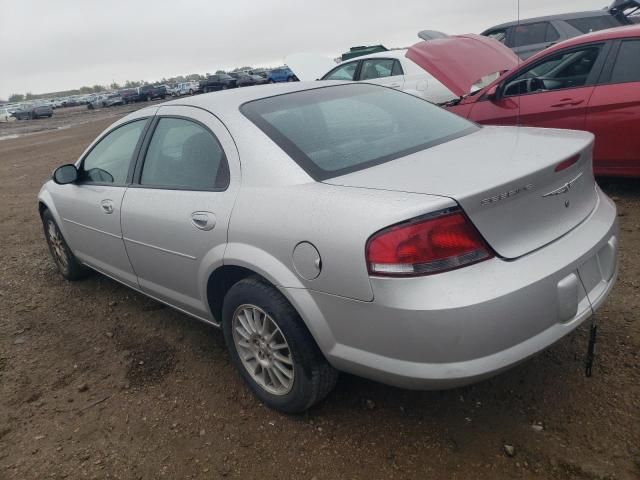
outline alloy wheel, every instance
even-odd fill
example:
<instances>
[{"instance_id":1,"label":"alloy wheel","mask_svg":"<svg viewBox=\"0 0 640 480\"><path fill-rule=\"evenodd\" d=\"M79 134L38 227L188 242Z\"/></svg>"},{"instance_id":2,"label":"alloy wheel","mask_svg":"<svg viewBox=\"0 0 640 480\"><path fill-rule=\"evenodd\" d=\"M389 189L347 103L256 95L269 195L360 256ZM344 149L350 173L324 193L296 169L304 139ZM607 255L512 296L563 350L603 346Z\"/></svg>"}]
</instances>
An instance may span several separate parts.
<instances>
[{"instance_id":1,"label":"alloy wheel","mask_svg":"<svg viewBox=\"0 0 640 480\"><path fill-rule=\"evenodd\" d=\"M47 226L48 236L49 241L54 258L56 262L62 269L66 269L68 266L68 260L62 237L57 227L53 221L49 221Z\"/></svg>"},{"instance_id":2,"label":"alloy wheel","mask_svg":"<svg viewBox=\"0 0 640 480\"><path fill-rule=\"evenodd\" d=\"M233 316L232 325L233 340L240 360L252 379L261 387L268 392L275 395L284 395L290 392L293 386L295 377L293 356L286 339L274 319L262 309L254 305L246 304L238 306Z\"/></svg>"}]
</instances>

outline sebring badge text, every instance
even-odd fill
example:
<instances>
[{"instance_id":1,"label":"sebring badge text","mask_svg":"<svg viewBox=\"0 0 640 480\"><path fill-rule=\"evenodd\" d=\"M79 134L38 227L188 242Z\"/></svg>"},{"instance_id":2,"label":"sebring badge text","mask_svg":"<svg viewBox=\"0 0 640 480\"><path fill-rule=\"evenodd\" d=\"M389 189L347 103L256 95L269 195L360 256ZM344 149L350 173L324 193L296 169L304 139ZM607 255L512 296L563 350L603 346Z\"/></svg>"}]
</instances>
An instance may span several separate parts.
<instances>
[{"instance_id":1,"label":"sebring badge text","mask_svg":"<svg viewBox=\"0 0 640 480\"><path fill-rule=\"evenodd\" d=\"M527 185L505 192L486 198L481 201L481 205L484 206L491 205L498 202L515 196L523 192L531 190L534 188L534 184L527 184Z\"/></svg>"}]
</instances>

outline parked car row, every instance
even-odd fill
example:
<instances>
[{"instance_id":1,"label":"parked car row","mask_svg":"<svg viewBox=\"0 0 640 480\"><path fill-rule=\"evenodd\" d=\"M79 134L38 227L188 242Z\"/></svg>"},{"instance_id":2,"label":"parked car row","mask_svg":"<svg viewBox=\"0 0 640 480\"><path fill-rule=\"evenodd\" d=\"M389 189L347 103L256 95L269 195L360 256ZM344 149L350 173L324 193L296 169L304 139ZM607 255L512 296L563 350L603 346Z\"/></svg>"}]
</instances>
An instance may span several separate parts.
<instances>
[{"instance_id":1,"label":"parked car row","mask_svg":"<svg viewBox=\"0 0 640 480\"><path fill-rule=\"evenodd\" d=\"M169 96L176 97L205 93L239 87L245 87L270 83L289 82L299 80L288 67L280 67L271 70L260 69L222 74L210 75L205 80L183 82L172 86L166 85L153 85L149 84L138 87L121 89L117 91L107 91L93 94L69 96L61 98L45 99L19 104L13 104L1 105L0 122L6 122L12 119L34 119L46 116L51 117L53 109L82 105L86 105L90 110L132 103L163 99Z\"/></svg>"},{"instance_id":2,"label":"parked car row","mask_svg":"<svg viewBox=\"0 0 640 480\"><path fill-rule=\"evenodd\" d=\"M449 36L440 32L426 31L419 33L423 41L406 50L385 51L359 57L337 64L332 60L310 55L292 55L285 60L303 80L365 81L399 89L443 106L468 119L487 125L515 125L584 130L595 134L594 169L597 175L640 177L640 140L632 133L640 120L640 26L630 20L636 18L628 12L640 11L640 3L636 1L617 1L606 11L580 13L562 16L565 22L600 22L601 29L594 24L588 29L595 31L556 43L522 61L523 50L513 49L490 34ZM545 17L552 25L561 20L556 17ZM620 25L621 21L629 24L610 29L604 25ZM530 25L529 20L521 20L520 25Z\"/></svg>"},{"instance_id":3,"label":"parked car row","mask_svg":"<svg viewBox=\"0 0 640 480\"><path fill-rule=\"evenodd\" d=\"M27 120L36 119L44 117L52 117L53 113L53 109L49 104L45 103L26 103L21 105L11 114L18 120Z\"/></svg>"},{"instance_id":4,"label":"parked car row","mask_svg":"<svg viewBox=\"0 0 640 480\"><path fill-rule=\"evenodd\" d=\"M429 42L422 42L410 48L407 55L455 93L458 98L445 104L446 108L468 119L486 125L517 125L589 131L596 136L593 162L596 175L640 177L640 138L633 133L640 122L640 24L599 31L564 41L536 54L524 62L501 63L504 74L480 90L470 91L469 84L479 73L472 61L452 62L440 61L438 55L445 51L452 53L463 38L455 37ZM484 65L494 64L505 57L488 50L482 56Z\"/></svg>"}]
</instances>

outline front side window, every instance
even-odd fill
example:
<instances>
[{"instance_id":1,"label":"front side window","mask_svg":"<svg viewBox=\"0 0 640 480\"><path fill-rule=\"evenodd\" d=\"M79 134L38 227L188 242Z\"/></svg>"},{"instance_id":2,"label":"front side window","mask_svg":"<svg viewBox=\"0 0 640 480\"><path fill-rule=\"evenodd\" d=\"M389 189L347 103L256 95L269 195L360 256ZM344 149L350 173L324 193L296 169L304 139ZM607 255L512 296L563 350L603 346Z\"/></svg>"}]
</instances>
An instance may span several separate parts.
<instances>
[{"instance_id":1,"label":"front side window","mask_svg":"<svg viewBox=\"0 0 640 480\"><path fill-rule=\"evenodd\" d=\"M611 79L611 83L640 82L640 40L628 40L621 43L619 52L616 59L616 62L613 68Z\"/></svg>"},{"instance_id":2,"label":"front side window","mask_svg":"<svg viewBox=\"0 0 640 480\"><path fill-rule=\"evenodd\" d=\"M547 59L535 65L508 82L504 91L504 96L511 96L539 92L580 87L585 86L602 49L601 44L551 56Z\"/></svg>"},{"instance_id":3,"label":"front side window","mask_svg":"<svg viewBox=\"0 0 640 480\"><path fill-rule=\"evenodd\" d=\"M323 80L343 80L350 81L354 80L355 73L357 68L358 62L351 62L340 66L336 68L323 77Z\"/></svg>"},{"instance_id":4,"label":"front side window","mask_svg":"<svg viewBox=\"0 0 640 480\"><path fill-rule=\"evenodd\" d=\"M218 141L211 132L199 124L191 121L179 118L161 118L156 127L145 157L140 182L143 185L200 190L212 190L225 189L229 182L229 170L224 152Z\"/></svg>"},{"instance_id":5,"label":"front side window","mask_svg":"<svg viewBox=\"0 0 640 480\"><path fill-rule=\"evenodd\" d=\"M462 118L414 96L394 90L368 84L348 84L339 86L319 88L252 101L242 106L241 111L308 173L317 180L327 179L389 161L430 147L476 131L479 127Z\"/></svg>"},{"instance_id":6,"label":"front side window","mask_svg":"<svg viewBox=\"0 0 640 480\"><path fill-rule=\"evenodd\" d=\"M140 119L119 127L105 136L90 152L83 160L81 172L81 181L88 182L102 183L125 184L130 165L138 142L146 123L147 119Z\"/></svg>"},{"instance_id":7,"label":"front side window","mask_svg":"<svg viewBox=\"0 0 640 480\"><path fill-rule=\"evenodd\" d=\"M366 59L368 60L363 60L361 69L360 80L367 80L388 77L393 75L394 59Z\"/></svg>"}]
</instances>

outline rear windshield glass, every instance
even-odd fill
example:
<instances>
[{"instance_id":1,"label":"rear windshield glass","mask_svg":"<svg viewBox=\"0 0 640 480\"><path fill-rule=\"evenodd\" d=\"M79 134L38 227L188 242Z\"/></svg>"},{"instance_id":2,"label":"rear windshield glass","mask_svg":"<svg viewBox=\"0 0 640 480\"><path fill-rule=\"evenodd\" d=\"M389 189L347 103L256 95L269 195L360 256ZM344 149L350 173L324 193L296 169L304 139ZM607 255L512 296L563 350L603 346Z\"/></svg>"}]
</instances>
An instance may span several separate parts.
<instances>
[{"instance_id":1,"label":"rear windshield glass","mask_svg":"<svg viewBox=\"0 0 640 480\"><path fill-rule=\"evenodd\" d=\"M417 97L388 88L362 84L350 84L320 88L271 97L250 102L243 105L240 110L279 146L311 176L319 181L377 165L448 141L476 131L480 127Z\"/></svg>"},{"instance_id":2,"label":"rear windshield glass","mask_svg":"<svg viewBox=\"0 0 640 480\"><path fill-rule=\"evenodd\" d=\"M604 16L588 17L566 20L569 24L581 32L586 33L598 31L615 27L620 26L621 22L611 15L602 15Z\"/></svg>"}]
</instances>

